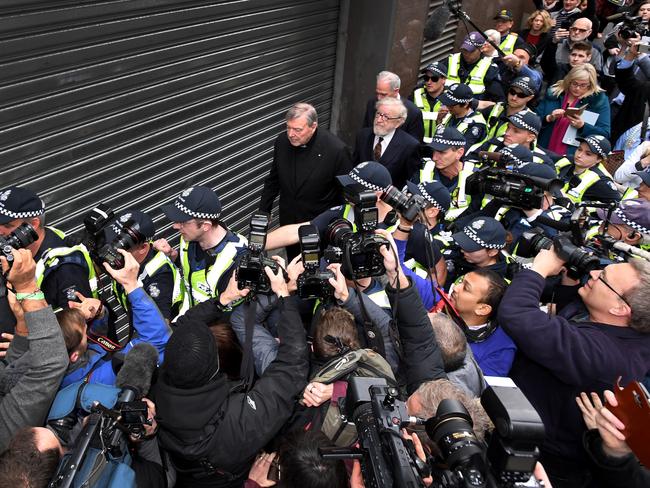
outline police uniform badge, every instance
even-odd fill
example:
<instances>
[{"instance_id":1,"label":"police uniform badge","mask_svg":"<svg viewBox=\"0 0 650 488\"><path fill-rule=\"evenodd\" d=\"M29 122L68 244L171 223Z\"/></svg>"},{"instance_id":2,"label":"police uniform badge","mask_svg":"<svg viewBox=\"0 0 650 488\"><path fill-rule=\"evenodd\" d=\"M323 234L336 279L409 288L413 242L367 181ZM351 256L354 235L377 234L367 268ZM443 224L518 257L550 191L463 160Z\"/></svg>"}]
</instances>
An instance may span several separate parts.
<instances>
[{"instance_id":1,"label":"police uniform badge","mask_svg":"<svg viewBox=\"0 0 650 488\"><path fill-rule=\"evenodd\" d=\"M476 137L478 137L480 133L480 127L476 125L474 126L473 126L471 130L471 134Z\"/></svg>"},{"instance_id":2,"label":"police uniform badge","mask_svg":"<svg viewBox=\"0 0 650 488\"><path fill-rule=\"evenodd\" d=\"M614 182L610 181L609 180L608 185L612 190L617 191L618 191L618 189L615 184Z\"/></svg>"},{"instance_id":3,"label":"police uniform badge","mask_svg":"<svg viewBox=\"0 0 650 488\"><path fill-rule=\"evenodd\" d=\"M483 219L479 219L472 223L471 226L473 228L476 230L478 230L482 228L485 222Z\"/></svg>"},{"instance_id":4,"label":"police uniform badge","mask_svg":"<svg viewBox=\"0 0 650 488\"><path fill-rule=\"evenodd\" d=\"M182 197L185 197L189 196L193 189L193 187L192 187L183 191L181 194Z\"/></svg>"},{"instance_id":5,"label":"police uniform badge","mask_svg":"<svg viewBox=\"0 0 650 488\"><path fill-rule=\"evenodd\" d=\"M131 213L127 213L120 216L120 222L125 223L130 219L131 219L132 215Z\"/></svg>"},{"instance_id":6,"label":"police uniform badge","mask_svg":"<svg viewBox=\"0 0 650 488\"><path fill-rule=\"evenodd\" d=\"M63 290L64 295L65 295L67 300L71 301L80 302L80 301L76 294L77 291L75 286L71 286Z\"/></svg>"},{"instance_id":7,"label":"police uniform badge","mask_svg":"<svg viewBox=\"0 0 650 488\"><path fill-rule=\"evenodd\" d=\"M11 190L7 190L5 191L0 193L0 202L2 202L6 201L9 197L11 193Z\"/></svg>"},{"instance_id":8,"label":"police uniform badge","mask_svg":"<svg viewBox=\"0 0 650 488\"><path fill-rule=\"evenodd\" d=\"M148 287L148 293L152 299L153 297L154 299L159 297L161 292L157 284L158 283L151 283Z\"/></svg>"}]
</instances>

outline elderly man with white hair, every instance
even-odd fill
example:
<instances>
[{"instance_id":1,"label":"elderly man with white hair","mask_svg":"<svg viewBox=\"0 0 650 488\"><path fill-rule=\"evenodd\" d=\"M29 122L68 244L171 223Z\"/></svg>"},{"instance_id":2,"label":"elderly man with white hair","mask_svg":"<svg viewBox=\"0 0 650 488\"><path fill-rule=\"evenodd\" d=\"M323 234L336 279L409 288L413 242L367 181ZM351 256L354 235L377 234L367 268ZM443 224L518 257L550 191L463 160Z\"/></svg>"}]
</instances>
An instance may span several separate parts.
<instances>
[{"instance_id":1,"label":"elderly man with white hair","mask_svg":"<svg viewBox=\"0 0 650 488\"><path fill-rule=\"evenodd\" d=\"M554 33L553 41L557 46L555 54L555 60L558 65L563 64L569 64L570 60L570 52L573 45L580 41L587 41L592 32L592 21L583 17L575 20L569 29L559 29ZM601 52L597 48L592 46L592 53L590 62L600 74L602 72L603 60Z\"/></svg>"}]
</instances>

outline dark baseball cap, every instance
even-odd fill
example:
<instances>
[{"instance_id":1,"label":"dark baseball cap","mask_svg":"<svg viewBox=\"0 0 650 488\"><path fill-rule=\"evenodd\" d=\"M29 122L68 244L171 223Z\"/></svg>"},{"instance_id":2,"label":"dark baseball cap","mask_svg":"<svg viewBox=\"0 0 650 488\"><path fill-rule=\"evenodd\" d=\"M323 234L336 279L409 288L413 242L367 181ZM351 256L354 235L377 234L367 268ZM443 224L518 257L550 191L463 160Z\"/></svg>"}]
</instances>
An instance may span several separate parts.
<instances>
[{"instance_id":1,"label":"dark baseball cap","mask_svg":"<svg viewBox=\"0 0 650 488\"><path fill-rule=\"evenodd\" d=\"M513 20L513 15L511 11L506 9L501 9L493 18L493 20L509 20L507 21Z\"/></svg>"},{"instance_id":2,"label":"dark baseball cap","mask_svg":"<svg viewBox=\"0 0 650 488\"><path fill-rule=\"evenodd\" d=\"M529 111L523 111L512 115L508 119L509 123L521 129L527 130L537 136L541 129L542 123L540 118L535 112Z\"/></svg>"},{"instance_id":3,"label":"dark baseball cap","mask_svg":"<svg viewBox=\"0 0 650 488\"><path fill-rule=\"evenodd\" d=\"M410 193L414 195L420 195L430 204L434 207L446 212L450 209L451 201L449 190L440 182L436 180L430 182L417 184L407 180L406 185Z\"/></svg>"},{"instance_id":4,"label":"dark baseball cap","mask_svg":"<svg viewBox=\"0 0 650 488\"><path fill-rule=\"evenodd\" d=\"M642 171L639 171L632 173L638 176L640 176L639 177L643 183L644 183L648 186L650 186L650 171L646 170Z\"/></svg>"},{"instance_id":5,"label":"dark baseball cap","mask_svg":"<svg viewBox=\"0 0 650 488\"><path fill-rule=\"evenodd\" d=\"M392 178L387 168L378 162L370 161L360 163L356 166L346 175L337 176L339 183L344 187L353 187L360 191L367 190L378 191L382 191L392 184Z\"/></svg>"},{"instance_id":6,"label":"dark baseball cap","mask_svg":"<svg viewBox=\"0 0 650 488\"><path fill-rule=\"evenodd\" d=\"M222 208L219 198L215 191L208 187L202 186L196 186L185 190L174 200L173 204L163 206L162 209L165 215L173 222L185 222L194 219L201 219L214 220L219 218Z\"/></svg>"},{"instance_id":7,"label":"dark baseball cap","mask_svg":"<svg viewBox=\"0 0 650 488\"><path fill-rule=\"evenodd\" d=\"M533 162L533 154L528 148L523 145L515 145L511 146L505 146L498 151L503 155L502 160L505 160L506 164L511 165L516 168L518 168Z\"/></svg>"},{"instance_id":8,"label":"dark baseball cap","mask_svg":"<svg viewBox=\"0 0 650 488\"><path fill-rule=\"evenodd\" d=\"M536 93L535 85L531 77L525 76L521 76L514 79L510 84L510 88L517 88L521 90L525 94L529 96Z\"/></svg>"},{"instance_id":9,"label":"dark baseball cap","mask_svg":"<svg viewBox=\"0 0 650 488\"><path fill-rule=\"evenodd\" d=\"M586 137L576 137L576 140L587 144L592 152L599 155L603 159L607 158L607 157L611 151L611 144L608 139L601 135L591 135Z\"/></svg>"},{"instance_id":10,"label":"dark baseball cap","mask_svg":"<svg viewBox=\"0 0 650 488\"><path fill-rule=\"evenodd\" d=\"M35 192L26 188L13 186L0 191L0 224L5 224L17 219L27 219L40 216L45 212L45 205Z\"/></svg>"},{"instance_id":11,"label":"dark baseball cap","mask_svg":"<svg viewBox=\"0 0 650 488\"><path fill-rule=\"evenodd\" d=\"M486 41L482 34L476 31L472 31L465 37L459 49L463 49L467 51L472 52L480 48L484 45Z\"/></svg>"},{"instance_id":12,"label":"dark baseball cap","mask_svg":"<svg viewBox=\"0 0 650 488\"><path fill-rule=\"evenodd\" d=\"M471 89L468 85L461 83L451 85L447 90L446 89L440 97L440 102L446 106L461 105L469 103L474 99L474 95Z\"/></svg>"},{"instance_id":13,"label":"dark baseball cap","mask_svg":"<svg viewBox=\"0 0 650 488\"><path fill-rule=\"evenodd\" d=\"M524 165L515 169L516 172L526 175L545 179L549 180L558 178L555 170L547 164L533 162Z\"/></svg>"},{"instance_id":14,"label":"dark baseball cap","mask_svg":"<svg viewBox=\"0 0 650 488\"><path fill-rule=\"evenodd\" d=\"M441 77L447 77L447 71L443 65L439 62L432 62L423 69L422 72L424 74L428 72L430 72L435 75L437 75Z\"/></svg>"},{"instance_id":15,"label":"dark baseball cap","mask_svg":"<svg viewBox=\"0 0 650 488\"><path fill-rule=\"evenodd\" d=\"M156 230L155 225L152 218L145 213L134 209L126 209L119 213L115 220L105 229L105 238L107 242L112 242L123 229L125 224L130 221L134 222L138 226L138 230L147 240L151 240L154 238Z\"/></svg>"},{"instance_id":16,"label":"dark baseball cap","mask_svg":"<svg viewBox=\"0 0 650 488\"><path fill-rule=\"evenodd\" d=\"M478 217L469 222L463 229L463 230L452 235L452 237L465 252L474 252L483 249L501 249L505 247L506 243L506 231L502 224L490 217Z\"/></svg>"},{"instance_id":17,"label":"dark baseball cap","mask_svg":"<svg viewBox=\"0 0 650 488\"><path fill-rule=\"evenodd\" d=\"M620 225L626 225L635 230L643 234L650 234L650 201L642 199L629 199L620 202L618 207L612 213L610 219L610 223ZM598 208L597 211L598 216L604 221L607 213L607 209Z\"/></svg>"},{"instance_id":18,"label":"dark baseball cap","mask_svg":"<svg viewBox=\"0 0 650 488\"><path fill-rule=\"evenodd\" d=\"M450 148L455 148L464 147L466 143L466 138L459 130L453 127L444 127L444 130L438 130L432 139L432 141L426 145L436 151L443 151Z\"/></svg>"}]
</instances>

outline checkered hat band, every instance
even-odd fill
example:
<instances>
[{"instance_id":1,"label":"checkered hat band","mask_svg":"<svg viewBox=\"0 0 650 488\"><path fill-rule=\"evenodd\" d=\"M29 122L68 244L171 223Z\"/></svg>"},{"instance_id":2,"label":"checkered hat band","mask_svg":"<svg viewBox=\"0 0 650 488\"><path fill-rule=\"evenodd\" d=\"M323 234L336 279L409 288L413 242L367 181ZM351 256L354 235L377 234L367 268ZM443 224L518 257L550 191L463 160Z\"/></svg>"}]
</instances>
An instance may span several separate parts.
<instances>
[{"instance_id":1,"label":"checkered hat band","mask_svg":"<svg viewBox=\"0 0 650 488\"><path fill-rule=\"evenodd\" d=\"M531 89L527 84L520 81L516 81L511 84L512 87L517 87L522 89L526 91L530 91Z\"/></svg>"},{"instance_id":2,"label":"checkered hat band","mask_svg":"<svg viewBox=\"0 0 650 488\"><path fill-rule=\"evenodd\" d=\"M0 214L2 214L12 218L13 219L23 219L37 217L43 214L44 209L37 210L33 211L23 212L13 212L3 207L0 207Z\"/></svg>"},{"instance_id":3,"label":"checkered hat band","mask_svg":"<svg viewBox=\"0 0 650 488\"><path fill-rule=\"evenodd\" d=\"M178 209L187 214L195 218L202 219L212 219L210 220L219 219L220 213L213 214L197 212L191 210L180 202L177 200L173 203Z\"/></svg>"},{"instance_id":4,"label":"checkered hat band","mask_svg":"<svg viewBox=\"0 0 650 488\"><path fill-rule=\"evenodd\" d=\"M596 149L598 154L604 158L608 157L607 156L607 153L606 153L601 149L600 144L598 140L592 137L586 137L584 141L585 142L589 144L591 146L593 145Z\"/></svg>"},{"instance_id":5,"label":"checkered hat band","mask_svg":"<svg viewBox=\"0 0 650 488\"><path fill-rule=\"evenodd\" d=\"M536 135L538 135L538 129L526 123L522 118L515 116L514 115L511 119L516 125L535 134Z\"/></svg>"},{"instance_id":6,"label":"checkered hat band","mask_svg":"<svg viewBox=\"0 0 650 488\"><path fill-rule=\"evenodd\" d=\"M378 186L366 181L359 177L356 173L352 172L348 174L350 175L349 176L358 183L365 187L374 191L383 191L384 189Z\"/></svg>"},{"instance_id":7,"label":"checkered hat band","mask_svg":"<svg viewBox=\"0 0 650 488\"><path fill-rule=\"evenodd\" d=\"M433 205L436 209L443 210L442 206L426 191L425 187L422 183L418 183L418 188L423 198Z\"/></svg>"},{"instance_id":8,"label":"checkered hat band","mask_svg":"<svg viewBox=\"0 0 650 488\"><path fill-rule=\"evenodd\" d=\"M637 231L643 234L650 234L650 229L642 226L628 219L620 208L617 208L614 212L625 224Z\"/></svg>"},{"instance_id":9,"label":"checkered hat band","mask_svg":"<svg viewBox=\"0 0 650 488\"><path fill-rule=\"evenodd\" d=\"M464 99L458 98L454 96L449 92L447 92L446 95L446 97L459 104L462 104L471 102L472 99Z\"/></svg>"},{"instance_id":10,"label":"checkered hat band","mask_svg":"<svg viewBox=\"0 0 650 488\"><path fill-rule=\"evenodd\" d=\"M465 142L460 140L450 140L443 138L439 136L434 136L432 140L432 144L433 142L437 143L452 146L464 147L465 146Z\"/></svg>"},{"instance_id":11,"label":"checkered hat band","mask_svg":"<svg viewBox=\"0 0 650 488\"><path fill-rule=\"evenodd\" d=\"M485 43L485 40L482 39L478 40L474 40L470 37L469 37L463 42L465 42L473 46L478 48L482 47Z\"/></svg>"},{"instance_id":12,"label":"checkered hat band","mask_svg":"<svg viewBox=\"0 0 650 488\"><path fill-rule=\"evenodd\" d=\"M497 244L489 244L482 240L477 234L470 231L469 227L464 227L463 231L468 237L480 245L484 248L491 249L502 249L506 244L501 245Z\"/></svg>"},{"instance_id":13,"label":"checkered hat band","mask_svg":"<svg viewBox=\"0 0 650 488\"><path fill-rule=\"evenodd\" d=\"M511 160L515 161L517 164L521 166L526 164L528 164L523 161L514 155L509 149L510 148L507 148L503 150L502 149L501 154L508 156Z\"/></svg>"}]
</instances>

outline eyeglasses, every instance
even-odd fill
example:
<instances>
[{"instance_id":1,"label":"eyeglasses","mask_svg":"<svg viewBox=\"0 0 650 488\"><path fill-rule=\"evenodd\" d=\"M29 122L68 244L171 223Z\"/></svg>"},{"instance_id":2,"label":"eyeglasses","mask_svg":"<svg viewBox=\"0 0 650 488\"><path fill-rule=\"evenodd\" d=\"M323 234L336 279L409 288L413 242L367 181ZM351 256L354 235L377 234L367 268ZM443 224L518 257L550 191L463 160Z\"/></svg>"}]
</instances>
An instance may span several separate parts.
<instances>
[{"instance_id":1,"label":"eyeglasses","mask_svg":"<svg viewBox=\"0 0 650 488\"><path fill-rule=\"evenodd\" d=\"M508 94L520 98L525 98L529 96L530 95L527 95L522 92L515 90L511 88L511 89L508 90Z\"/></svg>"},{"instance_id":2,"label":"eyeglasses","mask_svg":"<svg viewBox=\"0 0 650 488\"><path fill-rule=\"evenodd\" d=\"M436 75L430 76L425 74L424 77L424 81L427 82L427 81L438 82L440 79L440 77Z\"/></svg>"},{"instance_id":3,"label":"eyeglasses","mask_svg":"<svg viewBox=\"0 0 650 488\"><path fill-rule=\"evenodd\" d=\"M584 33L588 32L588 29L584 29L576 27L570 27L569 31Z\"/></svg>"},{"instance_id":4,"label":"eyeglasses","mask_svg":"<svg viewBox=\"0 0 650 488\"><path fill-rule=\"evenodd\" d=\"M395 117L391 117L387 114L379 112L377 112L376 111L375 118L379 118L385 120L397 120L402 118L399 116Z\"/></svg>"},{"instance_id":5,"label":"eyeglasses","mask_svg":"<svg viewBox=\"0 0 650 488\"><path fill-rule=\"evenodd\" d=\"M604 277L604 271L602 271L598 277L598 281L599 280L608 288L620 298L623 302L629 306L631 306L630 305L626 299L618 292L608 283L607 282Z\"/></svg>"},{"instance_id":6,"label":"eyeglasses","mask_svg":"<svg viewBox=\"0 0 650 488\"><path fill-rule=\"evenodd\" d=\"M575 81L573 81L569 84L572 86L576 88L584 89L589 88L590 84L591 83L582 83Z\"/></svg>"}]
</instances>

